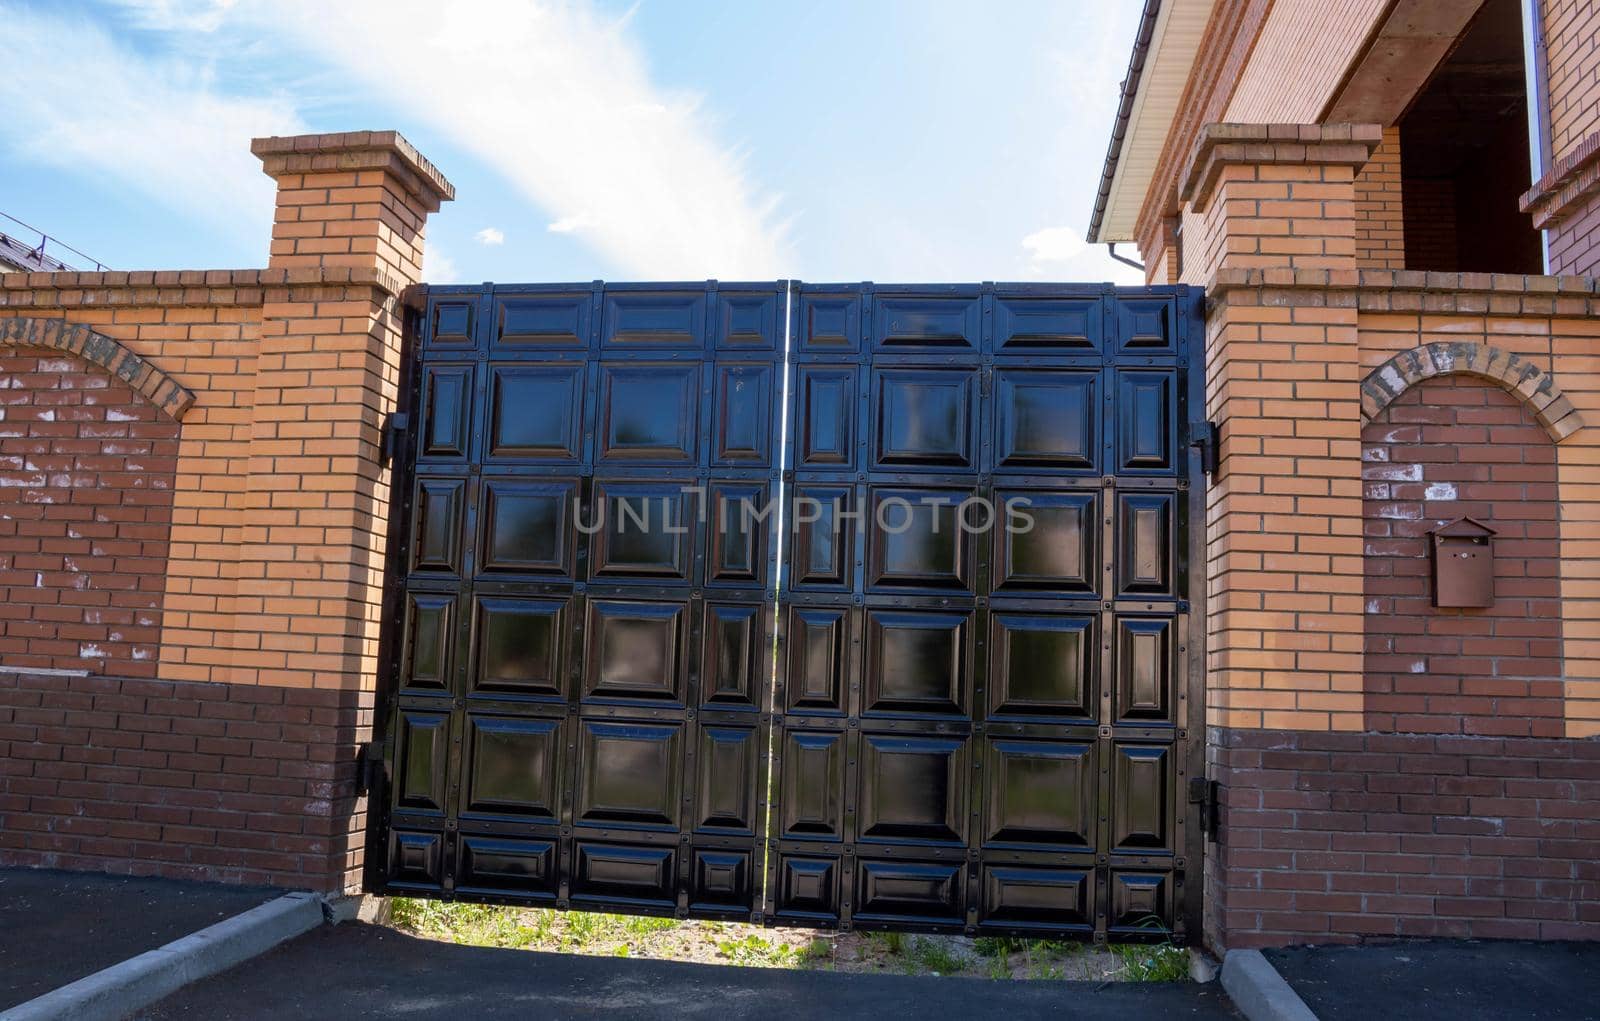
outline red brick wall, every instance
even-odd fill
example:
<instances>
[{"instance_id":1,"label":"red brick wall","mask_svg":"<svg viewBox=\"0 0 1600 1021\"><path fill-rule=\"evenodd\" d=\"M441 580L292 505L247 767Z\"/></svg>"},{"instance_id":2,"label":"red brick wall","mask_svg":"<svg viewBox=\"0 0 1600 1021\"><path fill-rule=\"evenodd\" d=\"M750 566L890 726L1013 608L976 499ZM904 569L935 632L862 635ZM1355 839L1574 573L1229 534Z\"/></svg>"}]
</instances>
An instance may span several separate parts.
<instances>
[{"instance_id":1,"label":"red brick wall","mask_svg":"<svg viewBox=\"0 0 1600 1021\"><path fill-rule=\"evenodd\" d=\"M1575 205L1559 223L1547 232L1550 261L1549 272L1553 274L1578 275L1593 275L1600 271L1600 195L1595 195Z\"/></svg>"},{"instance_id":2,"label":"red brick wall","mask_svg":"<svg viewBox=\"0 0 1600 1021\"><path fill-rule=\"evenodd\" d=\"M1600 742L1580 739L1542 740L1467 736L1351 734L1212 728L1209 751L1212 773L1224 785L1223 840L1208 853L1208 937L1229 948L1306 943L1349 943L1365 938L1400 937L1598 939L1600 931Z\"/></svg>"},{"instance_id":3,"label":"red brick wall","mask_svg":"<svg viewBox=\"0 0 1600 1021\"><path fill-rule=\"evenodd\" d=\"M1403 241L1405 269L1448 272L1457 270L1456 199L1454 182L1449 179L1409 177L1403 179Z\"/></svg>"},{"instance_id":4,"label":"red brick wall","mask_svg":"<svg viewBox=\"0 0 1600 1021\"><path fill-rule=\"evenodd\" d=\"M156 671L178 449L178 423L117 377L74 356L32 347L0 352L0 661L9 667L75 669L151 678Z\"/></svg>"},{"instance_id":5,"label":"red brick wall","mask_svg":"<svg viewBox=\"0 0 1600 1021\"><path fill-rule=\"evenodd\" d=\"M1355 179L1356 211L1355 233L1357 266L1364 269L1405 269L1405 247L1402 196L1402 169L1400 131L1398 127L1385 127L1382 141Z\"/></svg>"},{"instance_id":6,"label":"red brick wall","mask_svg":"<svg viewBox=\"0 0 1600 1021\"><path fill-rule=\"evenodd\" d=\"M0 673L0 866L22 865L257 884L339 893L361 861L362 805L356 793L356 748L371 719L371 693L256 685Z\"/></svg>"},{"instance_id":7,"label":"red brick wall","mask_svg":"<svg viewBox=\"0 0 1600 1021\"><path fill-rule=\"evenodd\" d=\"M1363 429L1366 633L1365 656L1366 727L1371 731L1561 738L1564 730L1556 447L1524 403L1490 382L1454 374L1431 379L1407 390ZM1434 608L1428 533L1439 525L1462 516L1474 517L1497 531L1493 542L1496 604L1483 610Z\"/></svg>"}]
</instances>

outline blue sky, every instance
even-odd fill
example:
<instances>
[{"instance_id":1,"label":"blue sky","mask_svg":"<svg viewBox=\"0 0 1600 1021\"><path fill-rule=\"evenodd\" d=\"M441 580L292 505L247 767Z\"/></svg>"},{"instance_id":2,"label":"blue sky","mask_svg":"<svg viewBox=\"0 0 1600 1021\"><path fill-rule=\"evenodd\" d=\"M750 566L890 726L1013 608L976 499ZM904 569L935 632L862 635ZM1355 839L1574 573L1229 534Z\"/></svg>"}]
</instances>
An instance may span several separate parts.
<instances>
[{"instance_id":1,"label":"blue sky","mask_svg":"<svg viewBox=\"0 0 1600 1021\"><path fill-rule=\"evenodd\" d=\"M430 221L427 278L434 282L798 277L816 281L1141 280L1082 241L1140 6L1135 0L742 3L725 0L564 3L439 3L426 0L130 0L25 4L0 0L0 50L9 82L0 121L0 208L118 269L263 266L273 187L247 149L252 135L398 128L455 183L459 196Z\"/></svg>"}]
</instances>

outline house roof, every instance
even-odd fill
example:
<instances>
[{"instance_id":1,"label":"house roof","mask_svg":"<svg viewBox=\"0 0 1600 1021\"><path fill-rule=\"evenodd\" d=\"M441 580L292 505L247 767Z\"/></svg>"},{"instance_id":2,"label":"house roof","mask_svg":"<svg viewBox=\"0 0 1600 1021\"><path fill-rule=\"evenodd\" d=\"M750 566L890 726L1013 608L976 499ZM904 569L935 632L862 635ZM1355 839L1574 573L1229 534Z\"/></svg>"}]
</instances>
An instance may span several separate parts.
<instances>
[{"instance_id":1,"label":"house roof","mask_svg":"<svg viewBox=\"0 0 1600 1021\"><path fill-rule=\"evenodd\" d=\"M0 232L0 272L72 272L82 268L65 262L46 253L46 248L52 245L81 258L97 270L105 270L105 266L87 255L45 234L39 229L0 211L0 226L13 233ZM36 244L21 239L24 233L39 238Z\"/></svg>"},{"instance_id":2,"label":"house roof","mask_svg":"<svg viewBox=\"0 0 1600 1021\"><path fill-rule=\"evenodd\" d=\"M1130 60L1087 235L1089 243L1133 241L1136 222L1196 57L1199 45L1216 0L1146 0Z\"/></svg>"},{"instance_id":3,"label":"house roof","mask_svg":"<svg viewBox=\"0 0 1600 1021\"><path fill-rule=\"evenodd\" d=\"M0 271L41 272L72 271L74 268L43 253L41 249L33 247L4 233L0 233Z\"/></svg>"}]
</instances>

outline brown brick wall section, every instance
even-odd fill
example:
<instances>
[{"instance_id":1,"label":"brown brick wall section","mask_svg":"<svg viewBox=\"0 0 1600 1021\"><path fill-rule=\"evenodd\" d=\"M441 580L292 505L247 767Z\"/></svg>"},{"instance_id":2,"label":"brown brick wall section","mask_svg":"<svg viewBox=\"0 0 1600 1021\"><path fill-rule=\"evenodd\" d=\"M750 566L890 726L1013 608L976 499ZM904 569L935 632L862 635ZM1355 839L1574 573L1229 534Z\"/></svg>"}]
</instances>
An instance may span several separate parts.
<instances>
[{"instance_id":1,"label":"brown brick wall section","mask_svg":"<svg viewBox=\"0 0 1600 1021\"><path fill-rule=\"evenodd\" d=\"M0 861L255 881L328 890L349 889L359 881L366 818L353 784L358 743L370 734L390 474L381 457L381 426L398 390L403 294L418 278L425 220L454 190L407 142L388 131L255 140L253 148L281 190L269 269L0 275L0 341L13 335L21 318L87 325L193 392L178 438L157 679L141 680L0 675Z\"/></svg>"},{"instance_id":2,"label":"brown brick wall section","mask_svg":"<svg viewBox=\"0 0 1600 1021\"><path fill-rule=\"evenodd\" d=\"M1207 492L1208 622L1208 720L1218 726L1358 730L1361 726L1361 559L1360 406L1356 309L1342 306L1297 307L1277 302L1228 302L1212 309L1207 326L1207 417L1221 429L1221 466ZM1382 139L1381 129L1370 125L1210 125L1185 180L1191 210L1208 218L1215 258L1205 277L1252 271L1291 281L1297 271L1356 275L1355 174Z\"/></svg>"},{"instance_id":3,"label":"brown brick wall section","mask_svg":"<svg viewBox=\"0 0 1600 1021\"><path fill-rule=\"evenodd\" d=\"M1389 6L1387 0L1305 0L1273 3L1249 62L1239 72L1238 83L1226 113L1226 119L1236 121L1314 122L1320 118Z\"/></svg>"},{"instance_id":4,"label":"brown brick wall section","mask_svg":"<svg viewBox=\"0 0 1600 1021\"><path fill-rule=\"evenodd\" d=\"M1549 436L1522 401L1489 382L1454 374L1426 380L1397 398L1363 429L1366 629L1365 659L1366 727L1370 731L1558 738L1564 735L1556 450ZM1485 609L1434 608L1429 532L1443 523L1467 515L1494 528L1495 605Z\"/></svg>"},{"instance_id":5,"label":"brown brick wall section","mask_svg":"<svg viewBox=\"0 0 1600 1021\"><path fill-rule=\"evenodd\" d=\"M369 272L367 281L357 281L352 271L316 269L190 273L6 275L0 288L0 327L12 316L81 324L112 338L198 394L183 419L172 499L172 533L165 584L160 676L172 680L250 681L260 678L258 654L266 625L257 604L240 611L241 560L247 558L246 531L257 513L251 504L253 441L265 430L257 426L263 306L284 304L309 317L321 310L377 309L392 298ZM358 403L332 413L363 415L375 434L381 414ZM279 393L267 388L259 415L270 418ZM280 482L283 500L304 499L303 487ZM331 478L313 489L313 498L326 500ZM318 368L338 369L340 356L330 353ZM311 686L317 679L309 674L297 682Z\"/></svg>"},{"instance_id":6,"label":"brown brick wall section","mask_svg":"<svg viewBox=\"0 0 1600 1021\"><path fill-rule=\"evenodd\" d=\"M1361 729L1360 681L1362 631L1360 421L1355 318L1350 309L1231 305L1208 326L1208 416L1221 427L1222 466L1208 490L1208 719L1215 725L1350 730Z\"/></svg>"},{"instance_id":7,"label":"brown brick wall section","mask_svg":"<svg viewBox=\"0 0 1600 1021\"><path fill-rule=\"evenodd\" d=\"M1421 271L1454 272L1457 268L1458 239L1455 227L1457 215L1454 181L1442 178L1408 178L1404 183L1403 233L1406 268Z\"/></svg>"},{"instance_id":8,"label":"brown brick wall section","mask_svg":"<svg viewBox=\"0 0 1600 1021\"><path fill-rule=\"evenodd\" d=\"M1571 275L1600 275L1600 189L1568 207L1565 218L1547 231L1551 273Z\"/></svg>"},{"instance_id":9,"label":"brown brick wall section","mask_svg":"<svg viewBox=\"0 0 1600 1021\"><path fill-rule=\"evenodd\" d=\"M338 892L351 886L360 872L364 816L356 792L356 746L371 717L371 694L253 685L0 673L0 865L79 869Z\"/></svg>"},{"instance_id":10,"label":"brown brick wall section","mask_svg":"<svg viewBox=\"0 0 1600 1021\"><path fill-rule=\"evenodd\" d=\"M1554 157L1561 158L1586 137L1600 130L1600 31L1600 4L1593 0L1542 0L1545 32L1548 85L1551 100L1550 127Z\"/></svg>"},{"instance_id":11,"label":"brown brick wall section","mask_svg":"<svg viewBox=\"0 0 1600 1021\"><path fill-rule=\"evenodd\" d=\"M1402 200L1400 132L1397 126L1383 129L1382 142L1373 151L1371 157L1355 178L1356 260L1359 269L1405 269L1405 241Z\"/></svg>"},{"instance_id":12,"label":"brown brick wall section","mask_svg":"<svg viewBox=\"0 0 1600 1021\"><path fill-rule=\"evenodd\" d=\"M156 671L178 448L178 423L124 381L74 355L39 348L0 346L0 666L67 669L151 677Z\"/></svg>"},{"instance_id":13,"label":"brown brick wall section","mask_svg":"<svg viewBox=\"0 0 1600 1021\"><path fill-rule=\"evenodd\" d=\"M1547 229L1551 274L1593 274L1600 270L1600 4L1594 0L1542 0L1550 106L1549 118L1552 164L1523 198L1522 208L1533 215L1534 226Z\"/></svg>"},{"instance_id":14,"label":"brown brick wall section","mask_svg":"<svg viewBox=\"0 0 1600 1021\"><path fill-rule=\"evenodd\" d=\"M1559 560L1567 738L1600 736L1600 489L1595 482L1600 463L1600 364L1600 298L1587 278L1376 271L1227 271L1220 272L1209 291L1211 347L1208 381L1213 419L1230 400L1247 415L1254 399L1267 409L1264 380L1339 368L1360 391L1365 414L1374 378L1395 377L1395 396L1416 381L1449 370L1484 377L1518 394L1555 440L1561 519ZM1357 544L1352 555L1338 554L1328 564L1333 573L1353 564L1357 610L1337 617L1339 643L1356 640L1353 673L1338 672L1331 692L1316 672L1296 677L1296 643L1315 637L1303 627L1280 637L1282 614L1260 615L1275 591L1306 581L1304 570L1292 579L1267 575L1268 555L1281 555L1293 539L1279 532L1327 527L1322 522L1272 517L1284 504L1254 498L1269 488L1318 484L1300 460L1266 456L1267 446L1286 450L1283 439L1256 436L1253 430L1222 428L1222 469L1210 488L1210 719L1214 725L1363 729L1361 638L1363 632L1360 488L1356 488L1354 518L1332 517L1338 532L1297 541L1331 543L1352 523ZM1353 312L1354 364L1305 365L1295 349L1266 341L1281 324L1298 325ZM1303 712L1291 723L1273 723L1254 713L1256 700L1303 701L1337 702L1340 718L1323 723ZM1361 485L1360 424L1357 418L1348 461L1339 474L1326 474L1330 486ZM1261 689L1273 675L1290 691L1274 695ZM1318 614L1307 622L1327 631L1336 618ZM1234 354L1271 354L1270 362L1255 356L1233 367ZM1342 384L1329 390L1331 407L1341 407ZM1331 446L1321 467L1334 473L1336 456Z\"/></svg>"},{"instance_id":15,"label":"brown brick wall section","mask_svg":"<svg viewBox=\"0 0 1600 1021\"><path fill-rule=\"evenodd\" d=\"M1222 842L1208 846L1208 940L1229 948L1401 937L1564 939L1600 939L1600 773L1600 741L1424 735L1342 734L1212 728L1208 752L1211 774L1223 783Z\"/></svg>"},{"instance_id":16,"label":"brown brick wall section","mask_svg":"<svg viewBox=\"0 0 1600 1021\"><path fill-rule=\"evenodd\" d=\"M1180 196L1185 201L1183 275L1186 281L1206 282L1220 268L1356 269L1357 175L1383 140L1383 131L1376 125L1255 124L1219 123L1205 125L1183 178Z\"/></svg>"}]
</instances>

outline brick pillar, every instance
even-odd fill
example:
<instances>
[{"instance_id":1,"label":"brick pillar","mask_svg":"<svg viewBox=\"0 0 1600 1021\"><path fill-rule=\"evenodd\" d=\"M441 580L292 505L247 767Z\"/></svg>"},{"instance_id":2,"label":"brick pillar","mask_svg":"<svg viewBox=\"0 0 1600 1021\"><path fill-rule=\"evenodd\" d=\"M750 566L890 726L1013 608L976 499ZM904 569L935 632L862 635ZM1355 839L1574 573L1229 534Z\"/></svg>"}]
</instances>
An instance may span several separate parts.
<instances>
[{"instance_id":1,"label":"brick pillar","mask_svg":"<svg viewBox=\"0 0 1600 1021\"><path fill-rule=\"evenodd\" d=\"M1364 269L1387 269L1400 270L1405 268L1405 251L1403 221L1401 143L1399 127L1384 128L1381 142L1355 180L1356 210L1356 243L1358 267Z\"/></svg>"},{"instance_id":2,"label":"brick pillar","mask_svg":"<svg viewBox=\"0 0 1600 1021\"><path fill-rule=\"evenodd\" d=\"M1207 937L1225 946L1229 931L1257 929L1263 855L1255 820L1283 809L1282 792L1231 781L1234 770L1261 768L1236 743L1262 730L1340 732L1360 730L1363 724L1363 569L1360 376L1355 306L1297 306L1271 290L1302 277L1357 283L1355 177L1382 136L1377 127L1341 125L1210 125L1203 131L1183 184L1186 231L1202 224L1201 237L1184 237L1184 261L1200 260L1210 285L1207 337L1207 414L1221 429L1220 467L1208 492L1208 753L1211 775L1222 781L1226 833L1207 858Z\"/></svg>"},{"instance_id":3,"label":"brick pillar","mask_svg":"<svg viewBox=\"0 0 1600 1021\"><path fill-rule=\"evenodd\" d=\"M1264 284L1292 284L1298 272L1355 279L1355 176L1382 135L1376 127L1341 125L1210 125L1203 131L1181 193L1203 219L1218 268L1212 274L1213 306L1208 325L1208 416L1222 428L1221 467L1211 488L1208 520L1210 601L1210 719L1215 726L1356 730L1361 725L1362 560L1359 366L1355 307L1287 307L1260 290L1221 291L1222 285L1257 278Z\"/></svg>"},{"instance_id":4,"label":"brick pillar","mask_svg":"<svg viewBox=\"0 0 1600 1021\"><path fill-rule=\"evenodd\" d=\"M1146 285L1168 285L1182 282L1181 247L1178 229L1180 220L1176 217L1165 217L1156 221L1150 237L1138 247L1145 258L1146 272Z\"/></svg>"},{"instance_id":5,"label":"brick pillar","mask_svg":"<svg viewBox=\"0 0 1600 1021\"><path fill-rule=\"evenodd\" d=\"M1215 270L1233 268L1355 269L1356 263L1356 177L1382 139L1382 129L1373 125L1302 125L1208 124L1202 131L1179 191L1191 214L1200 218L1201 238L1185 238L1184 263L1205 268L1199 278L1208 279Z\"/></svg>"},{"instance_id":6,"label":"brick pillar","mask_svg":"<svg viewBox=\"0 0 1600 1021\"><path fill-rule=\"evenodd\" d=\"M235 679L318 687L371 689L374 679L387 515L388 476L381 462L381 425L396 399L400 365L401 291L420 281L425 217L454 195L450 184L402 138L391 131L258 139L251 146L279 187L270 266L305 274L307 284L343 269L374 274L372 284L297 296L264 304L249 463L249 511L240 566L237 613L259 621L259 645L235 651Z\"/></svg>"},{"instance_id":7,"label":"brick pillar","mask_svg":"<svg viewBox=\"0 0 1600 1021\"><path fill-rule=\"evenodd\" d=\"M404 286L421 280L425 217L454 196L453 186L398 133L390 131L261 138L253 141L251 150L262 159L266 173L277 181L278 188L269 264L270 268L344 267L378 270Z\"/></svg>"},{"instance_id":8,"label":"brick pillar","mask_svg":"<svg viewBox=\"0 0 1600 1021\"><path fill-rule=\"evenodd\" d=\"M452 186L396 133L356 133L256 140L252 146L279 187L270 265L314 285L290 290L263 305L250 447L246 521L238 570L237 645L232 658L234 681L348 691L358 740L369 732L375 686L388 520L389 474L381 459L382 423L396 403L401 365L402 292L420 280L426 216L454 195ZM331 886L359 883L365 822L364 805L351 791L335 811L329 847ZM354 762L353 748L329 749L327 753Z\"/></svg>"}]
</instances>

